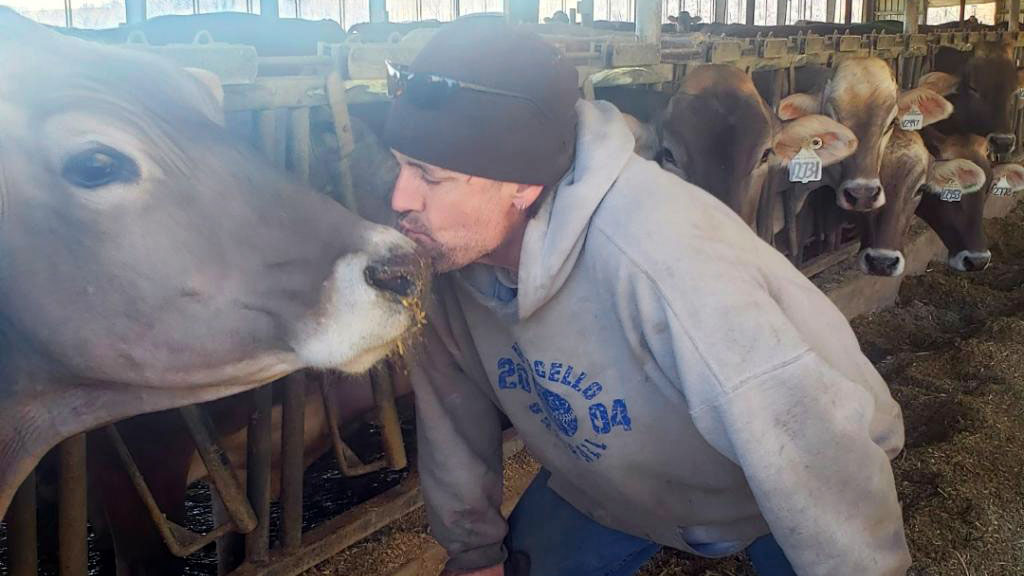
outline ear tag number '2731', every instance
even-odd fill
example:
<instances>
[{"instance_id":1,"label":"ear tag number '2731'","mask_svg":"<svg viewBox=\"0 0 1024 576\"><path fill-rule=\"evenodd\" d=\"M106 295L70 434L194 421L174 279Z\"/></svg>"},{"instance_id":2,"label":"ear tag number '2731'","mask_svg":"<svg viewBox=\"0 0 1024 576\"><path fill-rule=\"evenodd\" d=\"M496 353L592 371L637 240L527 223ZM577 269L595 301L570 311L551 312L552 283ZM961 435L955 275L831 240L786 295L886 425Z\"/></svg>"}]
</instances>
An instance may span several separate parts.
<instances>
[{"instance_id":1,"label":"ear tag number '2731'","mask_svg":"<svg viewBox=\"0 0 1024 576\"><path fill-rule=\"evenodd\" d=\"M790 161L788 167L790 182L798 182L803 184L820 181L822 177L822 163L820 158L814 151L822 147L822 142L820 138L815 138L803 147Z\"/></svg>"},{"instance_id":2,"label":"ear tag number '2731'","mask_svg":"<svg viewBox=\"0 0 1024 576\"><path fill-rule=\"evenodd\" d=\"M1007 179L1004 175L999 180L995 182L991 188L991 192L993 196L1012 196L1014 192Z\"/></svg>"},{"instance_id":3,"label":"ear tag number '2731'","mask_svg":"<svg viewBox=\"0 0 1024 576\"><path fill-rule=\"evenodd\" d=\"M916 106L912 106L910 110L900 118L900 129L908 131L917 131L921 129L923 125L923 115Z\"/></svg>"},{"instance_id":4,"label":"ear tag number '2731'","mask_svg":"<svg viewBox=\"0 0 1024 576\"><path fill-rule=\"evenodd\" d=\"M948 202L958 202L961 200L963 193L957 182L950 180L946 186L941 189L940 196L940 200Z\"/></svg>"}]
</instances>

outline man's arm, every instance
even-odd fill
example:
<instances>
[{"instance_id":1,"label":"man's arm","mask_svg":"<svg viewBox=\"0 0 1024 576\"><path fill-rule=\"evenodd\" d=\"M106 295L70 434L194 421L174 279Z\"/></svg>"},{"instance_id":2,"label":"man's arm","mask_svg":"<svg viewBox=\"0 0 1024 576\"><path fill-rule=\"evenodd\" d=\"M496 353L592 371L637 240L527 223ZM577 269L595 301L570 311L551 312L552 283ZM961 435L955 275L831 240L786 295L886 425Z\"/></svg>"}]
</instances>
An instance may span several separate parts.
<instances>
[{"instance_id":1,"label":"man's arm","mask_svg":"<svg viewBox=\"0 0 1024 576\"><path fill-rule=\"evenodd\" d=\"M892 469L885 449L900 444L902 428L893 421L886 432L872 438L872 418L879 415L872 394L834 369L808 346L777 304L762 288L733 285L719 297L722 301L695 311L681 299L675 301L655 286L641 282L636 294L644 338L661 367L685 394L694 422L706 441L742 468L761 512L799 575L857 575L892 576L904 574L910 563ZM686 311L687 325L682 323L672 307ZM850 354L861 354L854 340Z\"/></svg>"},{"instance_id":2,"label":"man's arm","mask_svg":"<svg viewBox=\"0 0 1024 576\"><path fill-rule=\"evenodd\" d=\"M435 329L428 325L424 335L422 354L415 358L410 369L416 402L418 461L425 506L433 536L449 553L447 568L451 573L464 573L498 565L498 571L486 573L500 575L500 565L506 557L503 540L508 528L500 510L502 498L502 449L499 411L480 385L463 372Z\"/></svg>"}]
</instances>

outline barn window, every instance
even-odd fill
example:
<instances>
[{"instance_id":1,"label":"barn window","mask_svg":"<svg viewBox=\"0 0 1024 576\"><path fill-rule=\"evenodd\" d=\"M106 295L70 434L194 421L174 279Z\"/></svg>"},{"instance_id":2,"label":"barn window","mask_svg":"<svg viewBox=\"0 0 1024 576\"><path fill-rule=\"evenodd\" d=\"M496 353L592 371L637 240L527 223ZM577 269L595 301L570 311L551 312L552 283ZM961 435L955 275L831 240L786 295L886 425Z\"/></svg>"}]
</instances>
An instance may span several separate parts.
<instances>
[{"instance_id":1,"label":"barn window","mask_svg":"<svg viewBox=\"0 0 1024 576\"><path fill-rule=\"evenodd\" d=\"M944 23L959 20L959 2L952 2L948 0L930 0L926 23L931 25ZM980 4L968 3L965 8L964 18L968 19L973 16L981 23L991 25L995 23L996 9L996 2Z\"/></svg>"}]
</instances>

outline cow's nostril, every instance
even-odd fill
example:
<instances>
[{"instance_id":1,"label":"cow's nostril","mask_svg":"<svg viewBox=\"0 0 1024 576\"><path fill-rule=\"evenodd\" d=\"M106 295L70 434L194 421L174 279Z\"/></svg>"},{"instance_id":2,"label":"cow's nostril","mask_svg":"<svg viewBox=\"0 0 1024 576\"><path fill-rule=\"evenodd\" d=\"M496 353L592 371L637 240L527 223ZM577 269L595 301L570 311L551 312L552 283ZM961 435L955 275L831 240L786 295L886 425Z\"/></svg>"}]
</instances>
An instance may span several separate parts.
<instances>
[{"instance_id":1,"label":"cow's nostril","mask_svg":"<svg viewBox=\"0 0 1024 576\"><path fill-rule=\"evenodd\" d=\"M857 197L852 193L850 189L845 189L843 192L844 197L848 204L852 206L857 204Z\"/></svg>"},{"instance_id":2,"label":"cow's nostril","mask_svg":"<svg viewBox=\"0 0 1024 576\"><path fill-rule=\"evenodd\" d=\"M416 289L416 282L410 270L392 267L385 263L368 265L365 270L365 278L370 285L382 290L393 293L401 297L410 297Z\"/></svg>"},{"instance_id":3,"label":"cow's nostril","mask_svg":"<svg viewBox=\"0 0 1024 576\"><path fill-rule=\"evenodd\" d=\"M877 199L881 193L881 188L879 187L873 187L868 189L870 194L869 198L873 200Z\"/></svg>"}]
</instances>

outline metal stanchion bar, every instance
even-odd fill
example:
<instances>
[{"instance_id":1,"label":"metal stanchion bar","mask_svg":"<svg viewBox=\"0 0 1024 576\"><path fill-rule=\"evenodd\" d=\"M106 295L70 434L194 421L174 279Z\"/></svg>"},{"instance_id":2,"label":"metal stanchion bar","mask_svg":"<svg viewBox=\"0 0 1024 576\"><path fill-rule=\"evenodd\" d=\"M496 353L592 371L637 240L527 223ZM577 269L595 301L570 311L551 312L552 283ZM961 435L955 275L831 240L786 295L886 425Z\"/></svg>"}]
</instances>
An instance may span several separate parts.
<instances>
[{"instance_id":1,"label":"metal stanchion bar","mask_svg":"<svg viewBox=\"0 0 1024 576\"><path fill-rule=\"evenodd\" d=\"M325 379L320 380L320 389L333 449L341 471L344 476L349 477L357 476L380 470L387 466L386 460L382 458L368 464L364 464L342 439L340 433L340 424L336 408L331 401L327 383Z\"/></svg>"},{"instance_id":2,"label":"metal stanchion bar","mask_svg":"<svg viewBox=\"0 0 1024 576\"><path fill-rule=\"evenodd\" d=\"M272 385L266 385L252 391L253 409L248 425L247 450L247 490L248 498L256 514L258 522L256 528L246 535L246 560L251 563L263 563L268 559L271 479Z\"/></svg>"},{"instance_id":3,"label":"metal stanchion bar","mask_svg":"<svg viewBox=\"0 0 1024 576\"><path fill-rule=\"evenodd\" d=\"M303 107L290 109L289 144L288 148L289 154L288 163L291 171L301 182L305 183L309 182L310 170L311 143L310 138L310 109Z\"/></svg>"},{"instance_id":4,"label":"metal stanchion bar","mask_svg":"<svg viewBox=\"0 0 1024 576\"><path fill-rule=\"evenodd\" d=\"M407 467L408 462L402 434L401 426L395 402L395 384L398 378L407 377L404 373L404 364L399 356L388 360L385 366L380 367L372 380L372 388L376 406L378 419L381 429L382 443L385 455L391 470L399 470Z\"/></svg>"},{"instance_id":5,"label":"metal stanchion bar","mask_svg":"<svg viewBox=\"0 0 1024 576\"><path fill-rule=\"evenodd\" d=\"M105 431L124 468L168 549L176 557L185 557L196 552L222 535L230 532L235 529L235 524L230 522L217 526L207 534L197 534L167 519L160 508L115 425L106 426Z\"/></svg>"},{"instance_id":6,"label":"metal stanchion bar","mask_svg":"<svg viewBox=\"0 0 1024 576\"><path fill-rule=\"evenodd\" d=\"M84 434L79 434L66 440L59 445L59 531L58 535L59 557L59 575L64 576L87 576L87 537L86 438Z\"/></svg>"},{"instance_id":7,"label":"metal stanchion bar","mask_svg":"<svg viewBox=\"0 0 1024 576\"><path fill-rule=\"evenodd\" d=\"M37 521L36 498L36 479L35 472L31 472L21 485L15 495L8 513L8 543L10 576L35 576L37 572Z\"/></svg>"},{"instance_id":8,"label":"metal stanchion bar","mask_svg":"<svg viewBox=\"0 0 1024 576\"><path fill-rule=\"evenodd\" d=\"M305 378L290 378L284 380L284 397L282 409L281 495L281 512L282 542L284 549L290 551L298 548L301 543L302 528L304 440Z\"/></svg>"},{"instance_id":9,"label":"metal stanchion bar","mask_svg":"<svg viewBox=\"0 0 1024 576\"><path fill-rule=\"evenodd\" d=\"M240 533L248 533L256 527L257 521L255 512L249 503L233 466L226 453L220 446L216 437L213 424L206 412L199 405L189 405L178 410L181 415L207 471L211 484L219 496L229 519Z\"/></svg>"}]
</instances>

